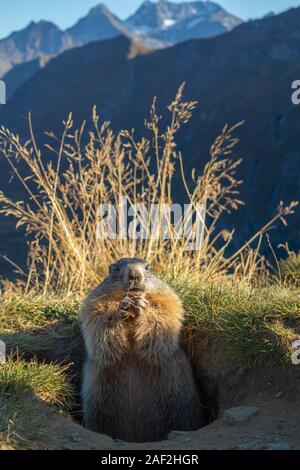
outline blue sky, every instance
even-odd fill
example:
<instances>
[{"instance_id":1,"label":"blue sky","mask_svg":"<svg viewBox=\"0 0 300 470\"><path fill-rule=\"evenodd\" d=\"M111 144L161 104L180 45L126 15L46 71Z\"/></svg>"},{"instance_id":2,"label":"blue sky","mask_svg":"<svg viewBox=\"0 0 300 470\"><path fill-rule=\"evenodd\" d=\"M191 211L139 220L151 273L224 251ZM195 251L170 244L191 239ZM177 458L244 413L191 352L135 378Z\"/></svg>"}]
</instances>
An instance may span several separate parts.
<instances>
[{"instance_id":1,"label":"blue sky","mask_svg":"<svg viewBox=\"0 0 300 470\"><path fill-rule=\"evenodd\" d=\"M0 37L5 37L11 32L15 30L21 29L32 20L37 21L44 19L52 21L62 28L65 28L71 25L79 18L85 15L90 8L100 2L96 0L1 0L0 7ZM245 19L259 17L271 11L279 12L293 6L300 6L300 0L214 0L232 13ZM142 2L142 0L107 0L103 2L110 8L112 12L123 18L128 16L135 11ZM178 2L183 0L172 0Z\"/></svg>"}]
</instances>

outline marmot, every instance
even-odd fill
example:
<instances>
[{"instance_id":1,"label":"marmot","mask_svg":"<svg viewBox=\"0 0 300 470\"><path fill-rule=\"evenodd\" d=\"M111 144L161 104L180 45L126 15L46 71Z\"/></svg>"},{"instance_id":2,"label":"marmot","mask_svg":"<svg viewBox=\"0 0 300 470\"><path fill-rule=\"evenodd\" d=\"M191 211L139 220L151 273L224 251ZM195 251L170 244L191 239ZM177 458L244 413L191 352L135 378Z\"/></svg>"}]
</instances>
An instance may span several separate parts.
<instances>
[{"instance_id":1,"label":"marmot","mask_svg":"<svg viewBox=\"0 0 300 470\"><path fill-rule=\"evenodd\" d=\"M188 359L180 345L179 339L184 312L181 301L172 289L155 275L144 261L136 259L123 259L112 265L108 276L101 284L88 294L82 305L80 320L87 353L83 376L82 396L84 419L84 425L91 430L109 435L113 438L129 442L147 442L163 440L171 430L181 431L195 430L204 425L204 416L200 395L196 386Z\"/></svg>"}]
</instances>

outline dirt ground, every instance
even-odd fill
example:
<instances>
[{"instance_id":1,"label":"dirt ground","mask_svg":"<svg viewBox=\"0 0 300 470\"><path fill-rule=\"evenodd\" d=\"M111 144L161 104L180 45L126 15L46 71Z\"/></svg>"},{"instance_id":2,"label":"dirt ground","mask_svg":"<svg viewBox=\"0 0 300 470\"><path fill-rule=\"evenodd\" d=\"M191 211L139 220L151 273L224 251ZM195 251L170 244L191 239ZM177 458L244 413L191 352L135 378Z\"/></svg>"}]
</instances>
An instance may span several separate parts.
<instances>
[{"instance_id":1,"label":"dirt ground","mask_svg":"<svg viewBox=\"0 0 300 470\"><path fill-rule=\"evenodd\" d=\"M224 417L224 413L214 422L196 432L190 432L184 433L174 432L169 435L169 439L161 442L140 444L128 443L113 440L107 436L99 435L84 429L67 417L50 412L48 417L50 425L48 434L40 444L44 449L79 450L83 449L100 450L135 450L139 449L146 450L212 450L216 449L223 450L256 450L260 449L275 450L300 450L300 388L292 394L286 395L273 390L262 391L253 402L240 404L254 407L256 409L253 415L239 422L228 424Z\"/></svg>"}]
</instances>

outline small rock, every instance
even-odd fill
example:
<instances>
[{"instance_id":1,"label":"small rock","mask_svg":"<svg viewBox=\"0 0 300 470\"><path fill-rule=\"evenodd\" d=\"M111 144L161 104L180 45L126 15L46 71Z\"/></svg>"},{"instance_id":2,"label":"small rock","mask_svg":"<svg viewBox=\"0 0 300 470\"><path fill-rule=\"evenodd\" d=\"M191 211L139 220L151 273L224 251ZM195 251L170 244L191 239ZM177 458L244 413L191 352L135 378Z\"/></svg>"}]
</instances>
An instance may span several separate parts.
<instances>
[{"instance_id":1,"label":"small rock","mask_svg":"<svg viewBox=\"0 0 300 470\"><path fill-rule=\"evenodd\" d=\"M275 396L276 399L278 399L282 397L282 392L280 392L282 391L278 392Z\"/></svg>"},{"instance_id":2,"label":"small rock","mask_svg":"<svg viewBox=\"0 0 300 470\"><path fill-rule=\"evenodd\" d=\"M279 442L279 439L274 437L274 436L270 437L268 439L269 444L270 443Z\"/></svg>"},{"instance_id":3,"label":"small rock","mask_svg":"<svg viewBox=\"0 0 300 470\"><path fill-rule=\"evenodd\" d=\"M285 442L279 442L271 444L270 443L267 447L267 450L291 450L291 448L289 444Z\"/></svg>"},{"instance_id":4,"label":"small rock","mask_svg":"<svg viewBox=\"0 0 300 470\"><path fill-rule=\"evenodd\" d=\"M249 443L244 443L239 445L238 448L238 450L259 450L261 448L260 444L258 444L255 442L247 442Z\"/></svg>"},{"instance_id":5,"label":"small rock","mask_svg":"<svg viewBox=\"0 0 300 470\"><path fill-rule=\"evenodd\" d=\"M249 450L249 444L241 444L236 448L234 449L233 447L233 450Z\"/></svg>"},{"instance_id":6,"label":"small rock","mask_svg":"<svg viewBox=\"0 0 300 470\"><path fill-rule=\"evenodd\" d=\"M182 443L186 444L190 444L192 441L192 440L188 438L184 438L182 441Z\"/></svg>"},{"instance_id":7,"label":"small rock","mask_svg":"<svg viewBox=\"0 0 300 470\"><path fill-rule=\"evenodd\" d=\"M182 431L173 431L168 434L168 439L171 440L175 440L181 438L187 438L188 434L186 432Z\"/></svg>"},{"instance_id":8,"label":"small rock","mask_svg":"<svg viewBox=\"0 0 300 470\"><path fill-rule=\"evenodd\" d=\"M116 446L121 447L124 445L124 441L116 439L115 442Z\"/></svg>"},{"instance_id":9,"label":"small rock","mask_svg":"<svg viewBox=\"0 0 300 470\"><path fill-rule=\"evenodd\" d=\"M231 425L239 423L242 423L246 421L258 412L258 408L257 407L249 406L239 406L241 407L237 407L229 409L224 412L223 419L222 419L225 424Z\"/></svg>"},{"instance_id":10,"label":"small rock","mask_svg":"<svg viewBox=\"0 0 300 470\"><path fill-rule=\"evenodd\" d=\"M77 433L72 434L71 438L73 442L77 443L81 442L81 438L79 434L80 433L75 432Z\"/></svg>"}]
</instances>

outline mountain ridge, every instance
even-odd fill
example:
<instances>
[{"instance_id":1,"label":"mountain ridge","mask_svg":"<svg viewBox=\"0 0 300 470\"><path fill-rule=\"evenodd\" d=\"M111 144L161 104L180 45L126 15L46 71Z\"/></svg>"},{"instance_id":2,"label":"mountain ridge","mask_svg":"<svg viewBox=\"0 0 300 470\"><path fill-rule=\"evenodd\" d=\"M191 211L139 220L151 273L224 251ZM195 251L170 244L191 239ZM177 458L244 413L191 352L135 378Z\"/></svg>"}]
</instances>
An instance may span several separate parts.
<instances>
[{"instance_id":1,"label":"mountain ridge","mask_svg":"<svg viewBox=\"0 0 300 470\"><path fill-rule=\"evenodd\" d=\"M52 22L43 20L36 22L32 21L22 30L13 32L7 37L0 40L0 78L8 79L8 87L10 87L11 75L7 75L14 67L24 63L34 61L42 57L44 62L72 48L81 46L94 41L113 38L122 35L138 41L148 48L158 49L193 37L209 36L222 33L238 24L234 21L227 29L223 26L224 18L215 19L189 29L188 33L183 33L186 28L186 24L176 21L176 28L164 30L160 32L146 33L146 23L152 19L146 15L144 31L137 31L134 27L130 26L128 20L123 21L113 14L103 2L89 10L86 16L82 17L72 26L66 30L62 30ZM166 15L170 9L175 11L182 16L184 11L192 11L192 5L202 6L207 4L201 1L194 2L174 3L162 0L156 4L147 1L141 5L140 9L150 4L161 14L161 10L167 9ZM17 69L20 77L12 82L14 91L17 82L21 84L27 79L29 71L35 71L30 66ZM228 22L235 16L226 13ZM219 11L226 12L222 8L218 7ZM138 15L139 8L132 18ZM21 77L24 69L24 78ZM10 91L9 96L13 95Z\"/></svg>"}]
</instances>

